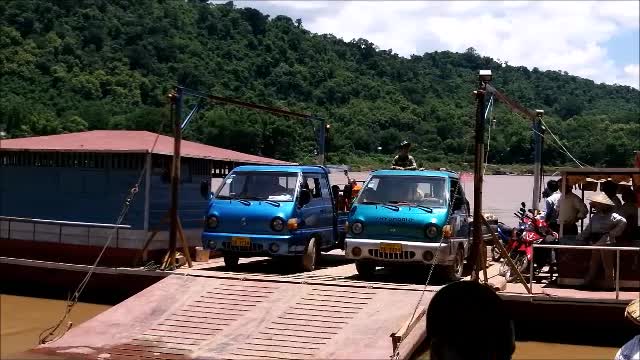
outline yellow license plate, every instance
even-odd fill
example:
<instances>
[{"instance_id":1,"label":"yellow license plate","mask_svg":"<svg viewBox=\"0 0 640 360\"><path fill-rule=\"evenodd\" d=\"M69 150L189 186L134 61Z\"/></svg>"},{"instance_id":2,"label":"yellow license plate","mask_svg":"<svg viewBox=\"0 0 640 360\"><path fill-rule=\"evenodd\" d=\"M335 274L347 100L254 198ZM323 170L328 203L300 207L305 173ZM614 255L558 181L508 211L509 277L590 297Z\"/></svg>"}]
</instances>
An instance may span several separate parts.
<instances>
[{"instance_id":1,"label":"yellow license plate","mask_svg":"<svg viewBox=\"0 0 640 360\"><path fill-rule=\"evenodd\" d=\"M233 246L240 247L250 247L250 245L251 243L249 238L247 237L232 237L231 241L231 245Z\"/></svg>"},{"instance_id":2,"label":"yellow license plate","mask_svg":"<svg viewBox=\"0 0 640 360\"><path fill-rule=\"evenodd\" d=\"M380 243L380 250L381 252L390 253L398 253L402 252L402 248L401 244L386 244L382 243L381 245Z\"/></svg>"}]
</instances>

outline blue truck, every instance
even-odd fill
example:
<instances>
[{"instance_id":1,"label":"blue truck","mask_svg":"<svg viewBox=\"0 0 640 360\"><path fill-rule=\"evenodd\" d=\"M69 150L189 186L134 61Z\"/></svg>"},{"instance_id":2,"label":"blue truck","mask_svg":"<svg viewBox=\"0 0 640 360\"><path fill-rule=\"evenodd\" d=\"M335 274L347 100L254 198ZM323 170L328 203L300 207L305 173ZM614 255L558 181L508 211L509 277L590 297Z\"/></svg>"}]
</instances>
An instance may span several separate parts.
<instances>
[{"instance_id":1,"label":"blue truck","mask_svg":"<svg viewBox=\"0 0 640 360\"><path fill-rule=\"evenodd\" d=\"M348 225L349 230L346 240L346 257L355 260L357 271L361 277L370 277L378 266L400 265L404 264L435 265L444 270L446 276L453 280L462 278L464 263L470 249L470 209L457 173L449 171L399 170L379 170L372 172L354 203L349 214Z\"/></svg>"},{"instance_id":2,"label":"blue truck","mask_svg":"<svg viewBox=\"0 0 640 360\"><path fill-rule=\"evenodd\" d=\"M345 225L348 214L337 210L335 196L329 181L328 170L321 166L251 166L247 165L235 168L212 195L206 215L202 240L204 249L222 251L226 267L232 268L238 264L239 258L260 256L297 258L298 263L304 271L314 271L320 254L344 246Z\"/></svg>"}]
</instances>

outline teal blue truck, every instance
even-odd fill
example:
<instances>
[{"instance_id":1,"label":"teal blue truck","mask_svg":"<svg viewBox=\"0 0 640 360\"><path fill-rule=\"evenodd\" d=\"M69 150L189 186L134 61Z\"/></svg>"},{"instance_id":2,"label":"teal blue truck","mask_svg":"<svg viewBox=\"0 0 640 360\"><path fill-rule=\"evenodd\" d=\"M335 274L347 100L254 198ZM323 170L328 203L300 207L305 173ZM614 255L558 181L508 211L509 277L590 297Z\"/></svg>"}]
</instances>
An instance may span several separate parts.
<instances>
[{"instance_id":1,"label":"teal blue truck","mask_svg":"<svg viewBox=\"0 0 640 360\"><path fill-rule=\"evenodd\" d=\"M377 266L386 266L407 264L436 265L452 280L460 279L463 273L464 263L469 253L471 241L470 232L471 221L469 203L465 196L458 173L447 171L402 170L380 170L372 172L354 203L349 215L347 224L348 232L345 244L346 257L355 260L357 270L360 276L367 277L373 274Z\"/></svg>"}]
</instances>

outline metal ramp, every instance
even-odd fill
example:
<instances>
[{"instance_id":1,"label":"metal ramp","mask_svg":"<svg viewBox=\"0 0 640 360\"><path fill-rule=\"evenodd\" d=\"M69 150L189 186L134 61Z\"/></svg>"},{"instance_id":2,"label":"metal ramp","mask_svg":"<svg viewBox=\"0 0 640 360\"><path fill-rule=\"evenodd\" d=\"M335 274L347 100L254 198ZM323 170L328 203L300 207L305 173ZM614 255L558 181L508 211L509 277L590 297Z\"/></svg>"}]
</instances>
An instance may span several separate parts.
<instances>
[{"instance_id":1,"label":"metal ramp","mask_svg":"<svg viewBox=\"0 0 640 360\"><path fill-rule=\"evenodd\" d=\"M393 352L390 335L401 327L412 314L422 292L413 287L376 286L372 284L308 279L299 281L229 273L219 277L209 272L209 276L194 276L172 275L74 329L55 342L40 346L32 351L52 355L97 359L299 359L389 359ZM422 338L425 326L417 326L414 332L420 334L406 339L402 350L408 355ZM426 292L422 305L428 304L431 294Z\"/></svg>"}]
</instances>

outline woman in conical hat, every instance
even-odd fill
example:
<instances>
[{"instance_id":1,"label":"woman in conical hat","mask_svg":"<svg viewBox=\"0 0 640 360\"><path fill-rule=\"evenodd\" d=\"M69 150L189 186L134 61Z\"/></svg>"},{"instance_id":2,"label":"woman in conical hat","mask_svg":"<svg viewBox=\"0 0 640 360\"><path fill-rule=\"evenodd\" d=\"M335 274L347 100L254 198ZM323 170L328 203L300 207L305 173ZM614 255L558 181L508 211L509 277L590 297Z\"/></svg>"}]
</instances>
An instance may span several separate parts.
<instances>
[{"instance_id":1,"label":"woman in conical hat","mask_svg":"<svg viewBox=\"0 0 640 360\"><path fill-rule=\"evenodd\" d=\"M627 360L640 359L640 335L637 335L620 348L615 357L614 360ZM636 299L629 304L627 308L625 313L627 318L631 321L638 326L640 326L640 299Z\"/></svg>"},{"instance_id":2,"label":"woman in conical hat","mask_svg":"<svg viewBox=\"0 0 640 360\"><path fill-rule=\"evenodd\" d=\"M624 232L626 225L626 220L621 216L614 212L615 204L605 193L597 193L589 199L591 207L595 209L596 213L591 218L587 226L583 232L578 235L578 239L596 246L603 246L615 244L615 238ZM602 250L594 250L592 252L589 270L585 278L584 285L589 287L593 283L600 267L600 262L604 266L605 278L605 287L609 289L614 288L615 283L613 257L614 255L612 251Z\"/></svg>"},{"instance_id":3,"label":"woman in conical hat","mask_svg":"<svg viewBox=\"0 0 640 360\"><path fill-rule=\"evenodd\" d=\"M640 326L640 299L636 299L629 304L626 309L625 314L627 318L637 325Z\"/></svg>"}]
</instances>

